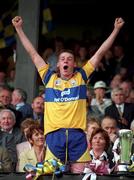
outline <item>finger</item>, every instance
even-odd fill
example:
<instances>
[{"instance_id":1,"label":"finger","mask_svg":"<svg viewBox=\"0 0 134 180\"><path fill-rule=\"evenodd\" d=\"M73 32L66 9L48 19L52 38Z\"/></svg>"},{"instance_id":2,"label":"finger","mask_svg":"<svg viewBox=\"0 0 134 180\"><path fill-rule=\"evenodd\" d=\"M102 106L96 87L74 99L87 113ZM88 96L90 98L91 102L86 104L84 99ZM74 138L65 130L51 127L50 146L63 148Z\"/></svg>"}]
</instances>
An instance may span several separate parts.
<instances>
[{"instance_id":1,"label":"finger","mask_svg":"<svg viewBox=\"0 0 134 180\"><path fill-rule=\"evenodd\" d=\"M21 18L18 16L17 16L12 20L16 23L18 23L19 22Z\"/></svg>"}]
</instances>

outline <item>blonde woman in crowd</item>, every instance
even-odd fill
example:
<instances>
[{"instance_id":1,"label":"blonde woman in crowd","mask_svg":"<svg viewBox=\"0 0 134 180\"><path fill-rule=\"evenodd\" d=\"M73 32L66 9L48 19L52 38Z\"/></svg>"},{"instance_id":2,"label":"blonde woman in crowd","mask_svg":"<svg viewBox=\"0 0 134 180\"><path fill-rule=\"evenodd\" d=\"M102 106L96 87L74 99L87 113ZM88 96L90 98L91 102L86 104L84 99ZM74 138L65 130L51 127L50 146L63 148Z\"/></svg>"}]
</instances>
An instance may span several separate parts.
<instances>
[{"instance_id":1,"label":"blonde woman in crowd","mask_svg":"<svg viewBox=\"0 0 134 180\"><path fill-rule=\"evenodd\" d=\"M24 135L25 137L25 141L16 145L17 154L18 160L20 155L24 150L29 149L31 149L31 145L29 141L27 139L27 132L29 128L31 125L35 125L35 126L39 127L40 125L38 121L35 121L31 118L26 118L21 124L21 131Z\"/></svg>"},{"instance_id":2,"label":"blonde woman in crowd","mask_svg":"<svg viewBox=\"0 0 134 180\"><path fill-rule=\"evenodd\" d=\"M18 162L18 171L20 172L24 172L24 168L26 164L30 164L34 166L36 166L37 162L43 162L45 157L45 139L43 130L39 127L38 127L35 125L31 125L28 129L26 135L27 133L27 138L31 146L31 149L27 149L20 154Z\"/></svg>"}]
</instances>

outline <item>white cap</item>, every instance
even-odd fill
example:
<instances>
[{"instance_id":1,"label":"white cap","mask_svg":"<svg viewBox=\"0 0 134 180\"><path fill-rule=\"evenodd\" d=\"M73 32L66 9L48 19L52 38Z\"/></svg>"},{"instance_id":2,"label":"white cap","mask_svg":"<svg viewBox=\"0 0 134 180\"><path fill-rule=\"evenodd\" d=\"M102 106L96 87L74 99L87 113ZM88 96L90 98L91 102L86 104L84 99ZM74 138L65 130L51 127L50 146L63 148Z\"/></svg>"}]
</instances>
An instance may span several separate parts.
<instances>
[{"instance_id":1,"label":"white cap","mask_svg":"<svg viewBox=\"0 0 134 180\"><path fill-rule=\"evenodd\" d=\"M94 86L94 89L100 88L104 88L105 90L106 86L106 83L103 81L97 81Z\"/></svg>"}]
</instances>

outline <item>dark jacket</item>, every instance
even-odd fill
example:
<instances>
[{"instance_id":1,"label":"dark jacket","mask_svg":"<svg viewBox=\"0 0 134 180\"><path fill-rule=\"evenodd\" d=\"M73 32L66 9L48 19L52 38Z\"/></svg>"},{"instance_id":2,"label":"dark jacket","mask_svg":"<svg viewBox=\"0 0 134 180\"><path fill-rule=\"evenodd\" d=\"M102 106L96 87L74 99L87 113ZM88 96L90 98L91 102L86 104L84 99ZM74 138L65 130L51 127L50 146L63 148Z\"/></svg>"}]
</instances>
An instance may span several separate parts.
<instances>
[{"instance_id":1,"label":"dark jacket","mask_svg":"<svg viewBox=\"0 0 134 180\"><path fill-rule=\"evenodd\" d=\"M122 117L126 119L128 122L128 126L126 126L122 124L119 122L120 116L119 112L115 104L113 103L112 105L108 106L105 110L105 115L108 116L109 116L117 120L117 124L120 129L121 129L125 128L130 129L130 125L132 121L134 118L134 104L130 103L124 103L124 111L122 115Z\"/></svg>"},{"instance_id":2,"label":"dark jacket","mask_svg":"<svg viewBox=\"0 0 134 180\"><path fill-rule=\"evenodd\" d=\"M0 172L11 172L13 170L12 167L12 161L8 151L6 148L0 146Z\"/></svg>"},{"instance_id":3,"label":"dark jacket","mask_svg":"<svg viewBox=\"0 0 134 180\"><path fill-rule=\"evenodd\" d=\"M14 140L14 136L11 134L4 132L0 130L0 146L4 147L8 150L10 157L12 161L12 165L14 170L15 170L15 167L17 162L17 158L16 145Z\"/></svg>"}]
</instances>

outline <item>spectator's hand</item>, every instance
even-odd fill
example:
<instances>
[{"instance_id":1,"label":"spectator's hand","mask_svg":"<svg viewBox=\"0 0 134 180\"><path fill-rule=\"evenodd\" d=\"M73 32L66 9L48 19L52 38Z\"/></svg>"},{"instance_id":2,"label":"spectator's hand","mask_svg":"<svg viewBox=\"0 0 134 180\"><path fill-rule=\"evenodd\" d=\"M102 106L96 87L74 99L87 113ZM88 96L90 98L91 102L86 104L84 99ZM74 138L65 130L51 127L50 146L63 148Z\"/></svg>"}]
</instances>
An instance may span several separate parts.
<instances>
[{"instance_id":1,"label":"spectator's hand","mask_svg":"<svg viewBox=\"0 0 134 180\"><path fill-rule=\"evenodd\" d=\"M16 17L12 19L12 23L15 28L22 27L23 21L21 17L20 16L16 16Z\"/></svg>"},{"instance_id":2,"label":"spectator's hand","mask_svg":"<svg viewBox=\"0 0 134 180\"><path fill-rule=\"evenodd\" d=\"M124 118L122 117L119 121L120 123L125 125L128 126L128 121Z\"/></svg>"},{"instance_id":3,"label":"spectator's hand","mask_svg":"<svg viewBox=\"0 0 134 180\"><path fill-rule=\"evenodd\" d=\"M99 105L104 103L103 98L100 94L96 94L96 99L99 104Z\"/></svg>"},{"instance_id":4,"label":"spectator's hand","mask_svg":"<svg viewBox=\"0 0 134 180\"><path fill-rule=\"evenodd\" d=\"M117 134L113 133L110 133L109 135L110 141L114 143L117 138L118 138Z\"/></svg>"},{"instance_id":5,"label":"spectator's hand","mask_svg":"<svg viewBox=\"0 0 134 180\"><path fill-rule=\"evenodd\" d=\"M123 26L125 22L124 21L122 18L116 18L115 20L114 27L118 29L121 29Z\"/></svg>"}]
</instances>

